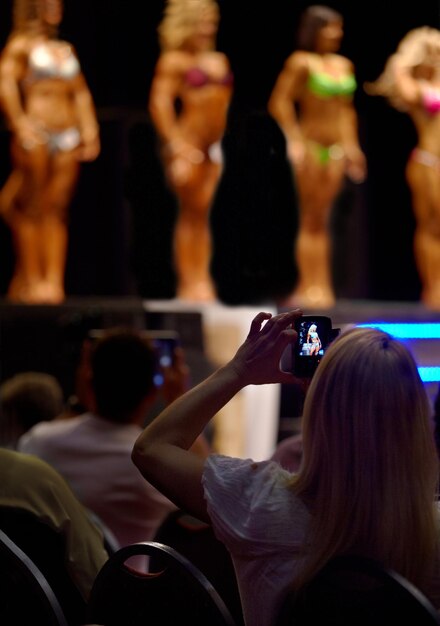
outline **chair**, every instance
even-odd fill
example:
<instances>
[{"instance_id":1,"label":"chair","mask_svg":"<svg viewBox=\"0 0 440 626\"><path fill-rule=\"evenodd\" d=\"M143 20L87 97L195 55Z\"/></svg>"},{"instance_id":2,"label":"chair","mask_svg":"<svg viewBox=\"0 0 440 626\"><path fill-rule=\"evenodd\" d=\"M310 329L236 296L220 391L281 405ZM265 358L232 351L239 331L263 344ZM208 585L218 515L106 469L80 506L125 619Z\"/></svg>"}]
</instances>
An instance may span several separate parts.
<instances>
[{"instance_id":1,"label":"chair","mask_svg":"<svg viewBox=\"0 0 440 626\"><path fill-rule=\"evenodd\" d=\"M10 626L22 626L26 624L43 624L47 626L69 626L64 613L50 585L44 576L32 560L10 539L6 533L0 530L0 587L1 591L0 614L0 623Z\"/></svg>"},{"instance_id":2,"label":"chair","mask_svg":"<svg viewBox=\"0 0 440 626\"><path fill-rule=\"evenodd\" d=\"M6 506L0 506L0 528L8 537L35 565L39 569L54 593L70 626L84 624L86 609L86 604L78 589L68 573L65 562L65 541L62 535L32 513L24 509Z\"/></svg>"},{"instance_id":3,"label":"chair","mask_svg":"<svg viewBox=\"0 0 440 626\"><path fill-rule=\"evenodd\" d=\"M440 615L432 604L413 584L397 573L383 567L377 562L364 557L344 555L333 558L297 595L291 590L287 594L275 626L314 626L318 624L325 624L329 626L387 626L403 623L418 626L431 626L440 625Z\"/></svg>"},{"instance_id":4,"label":"chair","mask_svg":"<svg viewBox=\"0 0 440 626\"><path fill-rule=\"evenodd\" d=\"M196 567L171 547L155 542L141 542L124 547L110 557L96 577L91 593L87 618L89 622L109 626L162 626L166 624L176 624L192 626L236 626L226 606L212 585ZM131 568L126 562L129 558L145 554L155 560L154 572L142 573Z\"/></svg>"},{"instance_id":5,"label":"chair","mask_svg":"<svg viewBox=\"0 0 440 626\"><path fill-rule=\"evenodd\" d=\"M169 514L156 533L154 541L168 545L184 556L204 574L212 584L227 606L238 626L244 624L241 602L233 563L230 555L224 544L217 539L210 525L178 509Z\"/></svg>"},{"instance_id":6,"label":"chair","mask_svg":"<svg viewBox=\"0 0 440 626\"><path fill-rule=\"evenodd\" d=\"M103 522L102 518L90 509L86 508L86 511L90 519L100 530L103 536L104 547L108 555L114 554L117 550L121 547L116 537L109 527Z\"/></svg>"}]
</instances>

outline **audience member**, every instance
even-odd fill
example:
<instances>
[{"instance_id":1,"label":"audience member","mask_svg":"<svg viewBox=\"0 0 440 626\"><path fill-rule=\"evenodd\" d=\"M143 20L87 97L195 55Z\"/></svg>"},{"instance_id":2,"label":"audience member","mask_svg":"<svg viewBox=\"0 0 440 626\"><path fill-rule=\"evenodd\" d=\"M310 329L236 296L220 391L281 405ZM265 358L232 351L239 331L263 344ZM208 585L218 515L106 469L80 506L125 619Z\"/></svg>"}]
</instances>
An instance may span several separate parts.
<instances>
[{"instance_id":1,"label":"audience member","mask_svg":"<svg viewBox=\"0 0 440 626\"><path fill-rule=\"evenodd\" d=\"M430 406L413 357L403 345L384 332L375 329L357 328L344 332L329 347L308 387L302 416L303 458L299 473L291 474L272 461L256 462L212 454L204 463L189 451L191 444L207 423L238 391L251 384L298 382L293 373L281 371L280 360L284 350L298 338L291 325L301 312L295 310L272 317L269 313L259 313L252 323L248 337L231 361L168 407L144 430L133 449L133 460L144 476L178 505L197 517L211 523L218 538L226 544L234 562L247 626L273 624L287 588L299 589L336 554L355 553L375 559L408 578L440 607L439 509L436 503L439 465L433 438Z\"/></svg>"},{"instance_id":2,"label":"audience member","mask_svg":"<svg viewBox=\"0 0 440 626\"><path fill-rule=\"evenodd\" d=\"M63 391L55 376L40 372L25 372L17 374L3 382L0 387L0 446L15 449L19 437L40 421L49 421L61 414L64 406Z\"/></svg>"},{"instance_id":3,"label":"audience member","mask_svg":"<svg viewBox=\"0 0 440 626\"><path fill-rule=\"evenodd\" d=\"M0 516L1 526L8 534L8 529L4 527L4 510L17 509L30 514L60 534L64 540L65 556L64 560L67 573L83 599L84 605L75 608L75 617L80 619L81 609L85 619L85 606L95 577L107 558L102 535L89 518L85 510L62 477L45 462L29 455L10 450L0 449L0 473L2 477L0 485ZM36 563L55 588L57 580L52 580L49 562L53 555L47 555L47 560ZM24 549L15 532L10 537ZM71 617L63 602L62 592L59 596L63 609ZM68 622L77 624L76 620Z\"/></svg>"},{"instance_id":4,"label":"audience member","mask_svg":"<svg viewBox=\"0 0 440 626\"><path fill-rule=\"evenodd\" d=\"M76 417L37 425L20 439L19 448L42 458L55 467L67 480L82 503L97 515L114 534L121 545L152 539L160 524L174 507L172 503L141 477L131 461L132 447L141 430L146 413L156 397L157 391L154 381L157 370L156 355L152 346L140 333L127 329L110 329L97 339L90 352L90 368L83 366L86 373L89 368L93 405L93 410ZM187 371L182 354L178 353L162 388L164 397L172 389L174 398L182 392L186 383ZM166 383L171 377L172 385Z\"/></svg>"}]
</instances>

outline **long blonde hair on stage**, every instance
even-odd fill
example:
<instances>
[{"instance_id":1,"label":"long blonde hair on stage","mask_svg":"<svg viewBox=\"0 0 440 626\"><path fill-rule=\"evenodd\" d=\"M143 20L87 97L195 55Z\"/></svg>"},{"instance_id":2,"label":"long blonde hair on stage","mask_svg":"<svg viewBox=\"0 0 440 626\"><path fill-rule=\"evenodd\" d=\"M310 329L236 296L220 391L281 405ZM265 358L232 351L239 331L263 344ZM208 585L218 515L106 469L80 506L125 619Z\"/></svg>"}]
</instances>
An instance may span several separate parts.
<instances>
[{"instance_id":1,"label":"long blonde hair on stage","mask_svg":"<svg viewBox=\"0 0 440 626\"><path fill-rule=\"evenodd\" d=\"M432 60L433 52L437 55L437 63L440 56L440 31L435 28L427 26L423 26L412 30L407 33L400 42L395 53L390 56L386 62L383 72L376 81L365 83L364 87L366 92L371 95L380 95L386 97L395 108L401 111L407 111L408 107L399 96L396 92L395 85L395 69L396 65L412 70Z\"/></svg>"},{"instance_id":2,"label":"long blonde hair on stage","mask_svg":"<svg viewBox=\"0 0 440 626\"><path fill-rule=\"evenodd\" d=\"M217 4L214 0L168 0L167 4L165 8L164 16L158 28L158 32L160 45L163 51L181 49L192 35L195 27L202 11L207 10L215 11L219 14L219 8Z\"/></svg>"},{"instance_id":3,"label":"long blonde hair on stage","mask_svg":"<svg viewBox=\"0 0 440 626\"><path fill-rule=\"evenodd\" d=\"M335 554L356 553L373 558L394 569L422 588L433 572L438 548L439 529L435 509L439 467L434 439L430 404L413 358L405 346L387 334L375 329L357 328L345 332L331 345L315 373L307 393L303 413L303 458L299 473L291 480L290 487L310 508L312 519L307 545L312 551L305 553L305 566L294 584L299 587L306 582Z\"/></svg>"}]
</instances>

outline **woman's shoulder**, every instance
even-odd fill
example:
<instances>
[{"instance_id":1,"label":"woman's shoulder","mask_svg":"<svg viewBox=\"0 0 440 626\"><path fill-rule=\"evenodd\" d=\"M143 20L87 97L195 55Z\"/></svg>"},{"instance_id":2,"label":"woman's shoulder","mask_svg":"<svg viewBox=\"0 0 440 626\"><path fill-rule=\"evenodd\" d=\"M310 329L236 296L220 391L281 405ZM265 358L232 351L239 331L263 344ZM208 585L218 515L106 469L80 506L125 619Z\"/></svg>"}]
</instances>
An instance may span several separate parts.
<instances>
[{"instance_id":1,"label":"woman's shoulder","mask_svg":"<svg viewBox=\"0 0 440 626\"><path fill-rule=\"evenodd\" d=\"M291 54L287 58L285 62L285 68L289 69L299 69L308 70L310 66L313 62L315 55L310 52L301 50L297 50Z\"/></svg>"},{"instance_id":2,"label":"woman's shoulder","mask_svg":"<svg viewBox=\"0 0 440 626\"><path fill-rule=\"evenodd\" d=\"M155 73L156 78L159 77L165 78L166 77L175 80L180 80L194 64L194 60L193 55L185 51L179 50L170 50L164 52L160 55L156 64Z\"/></svg>"},{"instance_id":3,"label":"woman's shoulder","mask_svg":"<svg viewBox=\"0 0 440 626\"><path fill-rule=\"evenodd\" d=\"M209 456L205 464L205 468L203 477L205 490L219 493L224 492L229 498L249 502L259 499L264 502L265 497L284 499L290 503L295 497L293 493L287 486L293 475L277 463L271 460L256 462L251 459L239 459L215 454Z\"/></svg>"},{"instance_id":4,"label":"woman's shoulder","mask_svg":"<svg viewBox=\"0 0 440 626\"><path fill-rule=\"evenodd\" d=\"M36 44L35 38L28 36L26 33L18 32L10 35L2 52L2 59L8 58L9 59L13 57L27 57L31 50Z\"/></svg>"},{"instance_id":5,"label":"woman's shoulder","mask_svg":"<svg viewBox=\"0 0 440 626\"><path fill-rule=\"evenodd\" d=\"M252 541L261 548L266 545L271 549L275 545L293 546L302 541L309 518L308 510L288 486L293 474L281 468L279 464L273 461L255 462L249 459L243 460L213 455L206 461L203 482L208 513L218 536L228 545L240 551L242 542ZM286 537L286 527L290 530Z\"/></svg>"},{"instance_id":6,"label":"woman's shoulder","mask_svg":"<svg viewBox=\"0 0 440 626\"><path fill-rule=\"evenodd\" d=\"M213 50L208 53L211 57L213 59L217 60L217 62L221 62L228 65L229 67L229 60L226 54L223 52L217 50Z\"/></svg>"},{"instance_id":7,"label":"woman's shoulder","mask_svg":"<svg viewBox=\"0 0 440 626\"><path fill-rule=\"evenodd\" d=\"M158 66L174 68L184 68L193 62L193 55L185 51L176 49L177 50L168 50L161 53L159 57L157 62Z\"/></svg>"}]
</instances>

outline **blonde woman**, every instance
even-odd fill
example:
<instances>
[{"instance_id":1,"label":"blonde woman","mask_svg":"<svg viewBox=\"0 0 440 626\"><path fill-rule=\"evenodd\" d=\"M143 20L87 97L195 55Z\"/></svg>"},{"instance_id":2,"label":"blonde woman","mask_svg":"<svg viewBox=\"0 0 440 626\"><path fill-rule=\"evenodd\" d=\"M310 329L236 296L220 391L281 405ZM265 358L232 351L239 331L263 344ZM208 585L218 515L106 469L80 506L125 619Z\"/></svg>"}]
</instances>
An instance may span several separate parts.
<instances>
[{"instance_id":1,"label":"blonde woman","mask_svg":"<svg viewBox=\"0 0 440 626\"><path fill-rule=\"evenodd\" d=\"M0 195L0 212L11 230L15 252L15 269L7 294L9 299L25 303L60 303L64 298L64 274L68 242L67 212L78 178L80 161L93 161L99 153L98 125L91 97L74 50L69 43L57 39L56 32L62 16L62 0L14 0L14 27L0 58L0 95L3 112L12 135L11 150L12 172Z\"/></svg>"},{"instance_id":2,"label":"blonde woman","mask_svg":"<svg viewBox=\"0 0 440 626\"><path fill-rule=\"evenodd\" d=\"M398 110L407 113L413 122L418 136L417 144L409 156L406 169L406 179L412 195L412 203L416 221L416 227L414 241L414 254L422 285L421 299L427 307L440 311L440 30L426 26L412 30L406 34L399 44L395 53L390 56L380 77L374 83L366 84L366 91L373 95L382 95Z\"/></svg>"},{"instance_id":3,"label":"blonde woman","mask_svg":"<svg viewBox=\"0 0 440 626\"><path fill-rule=\"evenodd\" d=\"M149 111L161 143L161 152L169 183L179 202L179 210L174 233L174 246L175 268L177 275L177 297L187 300L213 300L216 296L215 288L210 275L211 241L209 222L209 208L222 170L220 141L225 129L227 112L232 92L232 75L226 56L215 49L215 45L219 19L219 8L214 0L169 0L165 10L165 14L158 30L162 52L157 63L150 93Z\"/></svg>"},{"instance_id":4,"label":"blonde woman","mask_svg":"<svg viewBox=\"0 0 440 626\"><path fill-rule=\"evenodd\" d=\"M357 116L353 103L353 95L357 87L352 62L338 53L343 35L343 19L340 13L324 5L311 5L301 16L297 39L297 50L289 56L276 82L267 108L283 130L298 192L299 210L299 229L294 249L298 270L298 284L286 304L328 309L335 301L331 268L331 243L329 225L332 207L343 187L345 175L355 182L363 181L366 174L366 161L358 141Z\"/></svg>"},{"instance_id":5,"label":"blonde woman","mask_svg":"<svg viewBox=\"0 0 440 626\"><path fill-rule=\"evenodd\" d=\"M374 329L352 329L339 336L328 349L311 381L306 397L302 419L303 437L303 455L298 474L291 474L272 461L257 462L212 454L204 464L187 450L213 416L239 391L247 385L298 382L293 374L280 371L280 358L286 347L298 338L291 325L302 314L297 310L271 317L269 313L259 313L252 323L248 337L230 362L167 408L140 436L134 447L133 460L145 477L179 506L212 524L218 538L226 544L234 561L247 626L269 626L274 623L286 590L291 586L298 589L335 555L353 553L373 558L398 571L419 587L440 607L439 531L439 512L436 504L438 471L438 461L430 420L431 409L413 357L404 346L387 334Z\"/></svg>"},{"instance_id":6,"label":"blonde woman","mask_svg":"<svg viewBox=\"0 0 440 626\"><path fill-rule=\"evenodd\" d=\"M306 341L307 344L311 344L309 355L318 355L321 349L322 345L317 330L317 324L311 324L308 331Z\"/></svg>"}]
</instances>

